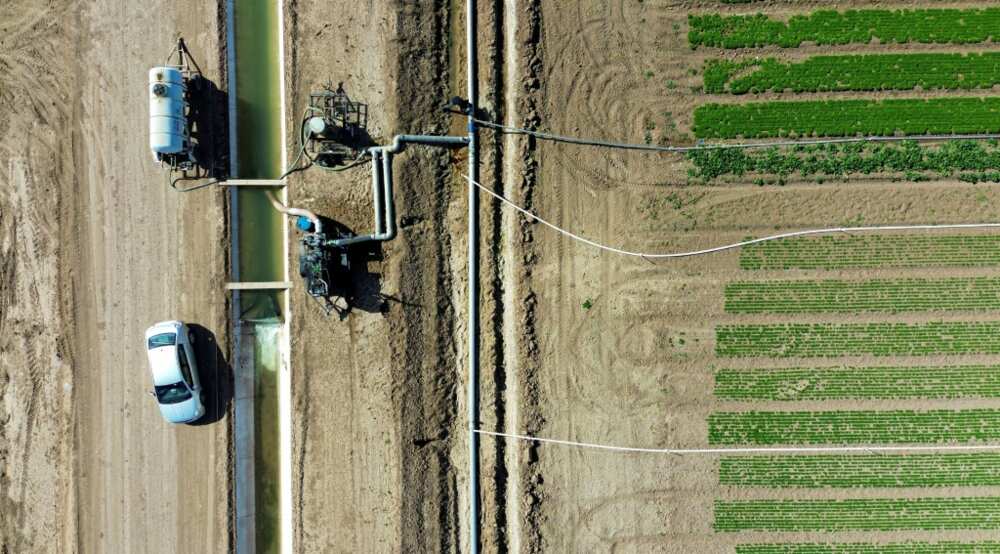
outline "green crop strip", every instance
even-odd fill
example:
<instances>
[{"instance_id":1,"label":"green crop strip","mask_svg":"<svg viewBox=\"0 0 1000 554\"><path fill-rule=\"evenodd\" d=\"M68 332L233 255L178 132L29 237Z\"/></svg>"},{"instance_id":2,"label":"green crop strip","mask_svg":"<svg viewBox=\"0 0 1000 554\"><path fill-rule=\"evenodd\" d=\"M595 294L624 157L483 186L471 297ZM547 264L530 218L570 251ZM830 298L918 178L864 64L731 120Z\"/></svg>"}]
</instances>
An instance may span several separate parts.
<instances>
[{"instance_id":1,"label":"green crop strip","mask_svg":"<svg viewBox=\"0 0 1000 554\"><path fill-rule=\"evenodd\" d=\"M736 554L1000 554L1000 542L989 541L979 542L944 542L862 543L840 543L756 544L736 545Z\"/></svg>"},{"instance_id":2,"label":"green crop strip","mask_svg":"<svg viewBox=\"0 0 1000 554\"><path fill-rule=\"evenodd\" d=\"M856 499L840 500L766 500L728 501L716 500L714 530L727 532L755 530L760 531L843 531L851 530L870 531L909 530L985 530L1000 529L1000 497L967 497L961 498Z\"/></svg>"},{"instance_id":3,"label":"green crop strip","mask_svg":"<svg viewBox=\"0 0 1000 554\"><path fill-rule=\"evenodd\" d=\"M946 399L969 398L1000 398L1000 366L978 365L922 367L857 367L721 369L715 372L714 395L721 400L738 401L801 401L847 399Z\"/></svg>"},{"instance_id":4,"label":"green crop strip","mask_svg":"<svg viewBox=\"0 0 1000 554\"><path fill-rule=\"evenodd\" d=\"M747 174L787 176L797 174L804 176L841 177L851 175L891 174L904 175L928 173L940 177L950 177L961 171L976 173L960 174L957 178L972 181L1000 180L1000 174L994 169L1000 166L1000 141L951 140L941 145L921 145L914 141L902 141L898 143L863 143L804 145L788 148L746 149L715 149L690 151L687 156L694 166L688 172L692 178L708 181L724 176L743 176Z\"/></svg>"},{"instance_id":5,"label":"green crop strip","mask_svg":"<svg viewBox=\"0 0 1000 554\"><path fill-rule=\"evenodd\" d=\"M973 278L905 279L880 279L861 281L847 281L843 280L736 282L725 286L725 312L730 313L778 313L783 314L881 312L895 313L924 311L991 310L1000 309L1000 277L977 277Z\"/></svg>"},{"instance_id":6,"label":"green crop strip","mask_svg":"<svg viewBox=\"0 0 1000 554\"><path fill-rule=\"evenodd\" d=\"M773 58L735 62L726 60L708 60L704 72L704 91L708 93L729 93L736 94L791 91L796 92L910 90L919 86L924 90L944 90L989 88L1000 82L1000 52L956 54L933 53L815 56L800 62L783 62Z\"/></svg>"},{"instance_id":7,"label":"green crop strip","mask_svg":"<svg viewBox=\"0 0 1000 554\"><path fill-rule=\"evenodd\" d=\"M788 412L764 411L730 412L717 412L710 414L708 422L708 442L713 445L744 445L899 444L958 443L993 441L1000 439L1000 410L982 409L963 410L928 410Z\"/></svg>"},{"instance_id":8,"label":"green crop strip","mask_svg":"<svg viewBox=\"0 0 1000 554\"><path fill-rule=\"evenodd\" d=\"M1000 97L958 98L768 102L758 102L742 104L704 104L695 109L693 131L700 138L837 137L864 135L889 136L901 133L906 135L991 133L1000 131Z\"/></svg>"},{"instance_id":9,"label":"green crop strip","mask_svg":"<svg viewBox=\"0 0 1000 554\"><path fill-rule=\"evenodd\" d=\"M819 10L810 14L792 16L787 22L774 19L764 14L723 16L717 14L689 15L689 44L693 47L704 46L724 48L742 48L775 45L787 48L795 48L807 41L821 45L866 44L877 38L881 43L910 43L966 44L986 42L995 36L1000 28L1000 8L983 9L851 10L841 12L830 10Z\"/></svg>"},{"instance_id":10,"label":"green crop strip","mask_svg":"<svg viewBox=\"0 0 1000 554\"><path fill-rule=\"evenodd\" d=\"M1000 321L978 322L879 323L853 323L839 324L817 323L791 324L752 324L720 325L716 327L716 356L731 358L756 357L788 358L793 357L833 357L866 355L881 356L904 356L982 354L1000 354Z\"/></svg>"},{"instance_id":11,"label":"green crop strip","mask_svg":"<svg viewBox=\"0 0 1000 554\"><path fill-rule=\"evenodd\" d=\"M866 268L939 267L990 267L1000 265L1000 235L873 235L798 237L760 243L744 247L741 252L740 267L746 270L831 269Z\"/></svg>"},{"instance_id":12,"label":"green crop strip","mask_svg":"<svg viewBox=\"0 0 1000 554\"><path fill-rule=\"evenodd\" d=\"M719 481L722 485L777 488L837 488L991 486L1000 485L1000 453L978 453L899 455L838 455L750 456L723 457L719 464Z\"/></svg>"}]
</instances>

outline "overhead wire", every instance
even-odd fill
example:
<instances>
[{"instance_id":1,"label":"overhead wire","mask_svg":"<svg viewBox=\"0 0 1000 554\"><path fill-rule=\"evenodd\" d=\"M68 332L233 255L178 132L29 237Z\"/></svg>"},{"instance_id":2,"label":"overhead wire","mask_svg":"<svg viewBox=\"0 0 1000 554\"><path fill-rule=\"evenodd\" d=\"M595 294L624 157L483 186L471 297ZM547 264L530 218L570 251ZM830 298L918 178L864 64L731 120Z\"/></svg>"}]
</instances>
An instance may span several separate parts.
<instances>
[{"instance_id":1,"label":"overhead wire","mask_svg":"<svg viewBox=\"0 0 1000 554\"><path fill-rule=\"evenodd\" d=\"M694 151L728 149L744 149L832 144L893 142L910 141L975 140L1000 139L1000 134L967 134L933 135L882 136L846 137L840 138L772 141L745 143L719 144L700 144L692 146L666 146L647 144L628 143L568 136L500 124L480 119L472 119L476 124L505 134L532 136L541 140L586 146L604 147L618 149L670 153L684 153Z\"/></svg>"},{"instance_id":2,"label":"overhead wire","mask_svg":"<svg viewBox=\"0 0 1000 554\"><path fill-rule=\"evenodd\" d=\"M919 451L933 452L940 451L977 451L1000 450L1000 444L938 445L857 445L847 446L763 447L694 448L655 448L622 446L548 438L521 434L497 432L478 429L473 432L481 435L525 441L619 452L626 452L680 455L754 453L863 452L874 453L878 452Z\"/></svg>"},{"instance_id":3,"label":"overhead wire","mask_svg":"<svg viewBox=\"0 0 1000 554\"><path fill-rule=\"evenodd\" d=\"M548 221L520 206L507 198L477 182L465 177L471 184L509 207L567 237L600 250L622 255L648 259L681 258L715 253L760 243L794 237L835 233L876 232L911 230L971 229L992 228L1000 228L1000 222L943 224L929 224L841 227L833 227L786 232L753 239L696 250L667 253L648 253L628 250L600 243L567 230Z\"/></svg>"}]
</instances>

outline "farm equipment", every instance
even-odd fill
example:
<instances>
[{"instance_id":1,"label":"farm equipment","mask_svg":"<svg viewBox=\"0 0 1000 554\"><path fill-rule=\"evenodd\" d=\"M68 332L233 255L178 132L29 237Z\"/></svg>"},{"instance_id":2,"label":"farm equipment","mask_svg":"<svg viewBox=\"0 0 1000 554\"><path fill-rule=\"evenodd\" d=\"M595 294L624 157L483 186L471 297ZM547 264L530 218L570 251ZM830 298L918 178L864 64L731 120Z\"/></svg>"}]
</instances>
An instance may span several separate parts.
<instances>
[{"instance_id":1,"label":"farm equipment","mask_svg":"<svg viewBox=\"0 0 1000 554\"><path fill-rule=\"evenodd\" d=\"M356 148L364 139L364 130L367 125L367 105L351 101L340 82L335 90L328 83L322 91L311 93L308 111L311 114L305 122L303 134L308 137L304 151L317 166L331 168L342 165L357 158L360 151Z\"/></svg>"},{"instance_id":2,"label":"farm equipment","mask_svg":"<svg viewBox=\"0 0 1000 554\"><path fill-rule=\"evenodd\" d=\"M149 69L148 92L150 110L149 131L149 142L154 160L174 171L187 171L195 168L196 163L194 145L191 139L190 102L192 93L202 88L202 73L188 51L183 39L179 37L175 51L169 58L176 56L176 63L163 65Z\"/></svg>"}]
</instances>

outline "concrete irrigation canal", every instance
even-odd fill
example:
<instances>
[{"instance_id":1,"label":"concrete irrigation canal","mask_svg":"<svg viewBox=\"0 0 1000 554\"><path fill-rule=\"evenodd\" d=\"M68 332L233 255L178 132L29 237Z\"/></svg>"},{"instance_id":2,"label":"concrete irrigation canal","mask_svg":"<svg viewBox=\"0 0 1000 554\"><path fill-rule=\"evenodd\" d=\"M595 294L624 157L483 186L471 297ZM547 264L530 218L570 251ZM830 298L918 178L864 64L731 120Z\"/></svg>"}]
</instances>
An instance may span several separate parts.
<instances>
[{"instance_id":1,"label":"concrete irrigation canal","mask_svg":"<svg viewBox=\"0 0 1000 554\"><path fill-rule=\"evenodd\" d=\"M236 414L236 454L237 552L278 553L291 547L282 543L281 455L283 414L280 408L283 388L287 391L287 291L279 289L234 290L233 307L237 355ZM243 179L278 179L284 166L281 79L280 8L279 0L231 0L227 8L231 118L235 120L232 177ZM271 207L265 187L232 187L233 281L275 284L286 280L284 217Z\"/></svg>"}]
</instances>

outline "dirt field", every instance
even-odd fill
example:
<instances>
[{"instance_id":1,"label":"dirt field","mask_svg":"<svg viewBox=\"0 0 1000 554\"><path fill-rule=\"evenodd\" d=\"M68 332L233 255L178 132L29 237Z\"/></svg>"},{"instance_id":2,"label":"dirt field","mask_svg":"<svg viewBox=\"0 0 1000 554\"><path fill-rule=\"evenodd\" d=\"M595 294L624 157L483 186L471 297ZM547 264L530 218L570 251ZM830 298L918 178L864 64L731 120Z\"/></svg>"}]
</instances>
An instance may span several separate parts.
<instances>
[{"instance_id":1,"label":"dirt field","mask_svg":"<svg viewBox=\"0 0 1000 554\"><path fill-rule=\"evenodd\" d=\"M0 56L0 159L4 177L0 200L2 271L0 302L0 408L0 550L7 552L216 552L228 550L229 466L228 370L222 354L227 349L226 298L222 289L227 256L222 195L184 198L165 187L162 173L151 161L147 143L146 70L166 58L178 32L183 34L209 77L218 82L220 49L215 5L193 2L140 4L121 2L15 2L0 6L4 34ZM210 423L195 427L167 425L145 392L150 386L143 342L143 330L154 321L175 318L198 324L200 366L210 395Z\"/></svg>"},{"instance_id":2,"label":"dirt field","mask_svg":"<svg viewBox=\"0 0 1000 554\"><path fill-rule=\"evenodd\" d=\"M219 191L185 196L167 189L146 148L145 69L163 59L180 32L210 78L224 90L218 4L16 2L0 6L0 164L6 177L0 195L0 552L225 552L231 548L231 373L228 364L225 199ZM294 424L295 552L467 552L465 377L466 152L412 147L395 159L400 236L378 249L353 252L351 278L337 286L346 313L327 315L293 276L291 311ZM723 288L733 281L816 278L819 272L741 270L738 251L674 262L613 257L562 237L484 198L482 208L482 363L480 427L486 430L643 447L707 447L709 416L715 412L782 408L774 403L724 402L713 395L714 369L756 367L756 361L721 359L716 350L717 325L784 322L784 317L733 315L723 307ZM907 184L876 177L821 185L793 179L784 187L688 184L686 161L674 155L618 153L483 132L481 154L482 182L560 226L611 245L652 252L702 248L787 229L859 224L997 221L1000 191L949 179ZM698 90L705 58L750 54L688 48L687 13L763 11L781 16L829 5L825 2L764 1L750 7L713 2L552 2L509 0L479 5L480 116L496 121L584 137L691 144L691 111L707 99ZM777 540L771 532L715 533L714 508L720 500L998 495L995 487L777 491L720 486L716 458L614 453L482 437L482 540L486 552L732 552L737 544ZM440 110L451 97L465 95L464 3L456 1L374 2L285 1L286 143L293 145L309 92L337 82L367 107L371 144L385 144L397 133L463 134L465 120ZM168 427L144 393L149 386L141 334L150 323L171 317L198 323L201 371L211 376L212 414L205 425ZM289 199L361 234L372 230L371 173L364 167L341 173L303 172L290 177ZM801 402L800 410L997 408L990 399ZM798 323L978 321L997 314L797 315ZM825 271L835 278L990 276L990 268ZM974 531L882 531L876 540L996 540L996 529ZM972 46L898 45L845 46L837 51L994 51L992 43ZM997 363L996 356L878 358L879 365ZM758 53L790 60L824 51L808 45L791 51L763 47ZM924 96L921 92L823 93L816 98ZM982 3L892 1L880 7L968 7ZM781 542L828 541L829 533L781 534ZM711 102L740 102L791 96L769 92L754 98L714 95ZM846 532L832 536L838 542L872 540L870 533ZM862 355L837 361L872 366L875 360ZM793 358L780 363L792 368L813 362ZM837 7L872 4L851 0Z\"/></svg>"}]
</instances>

